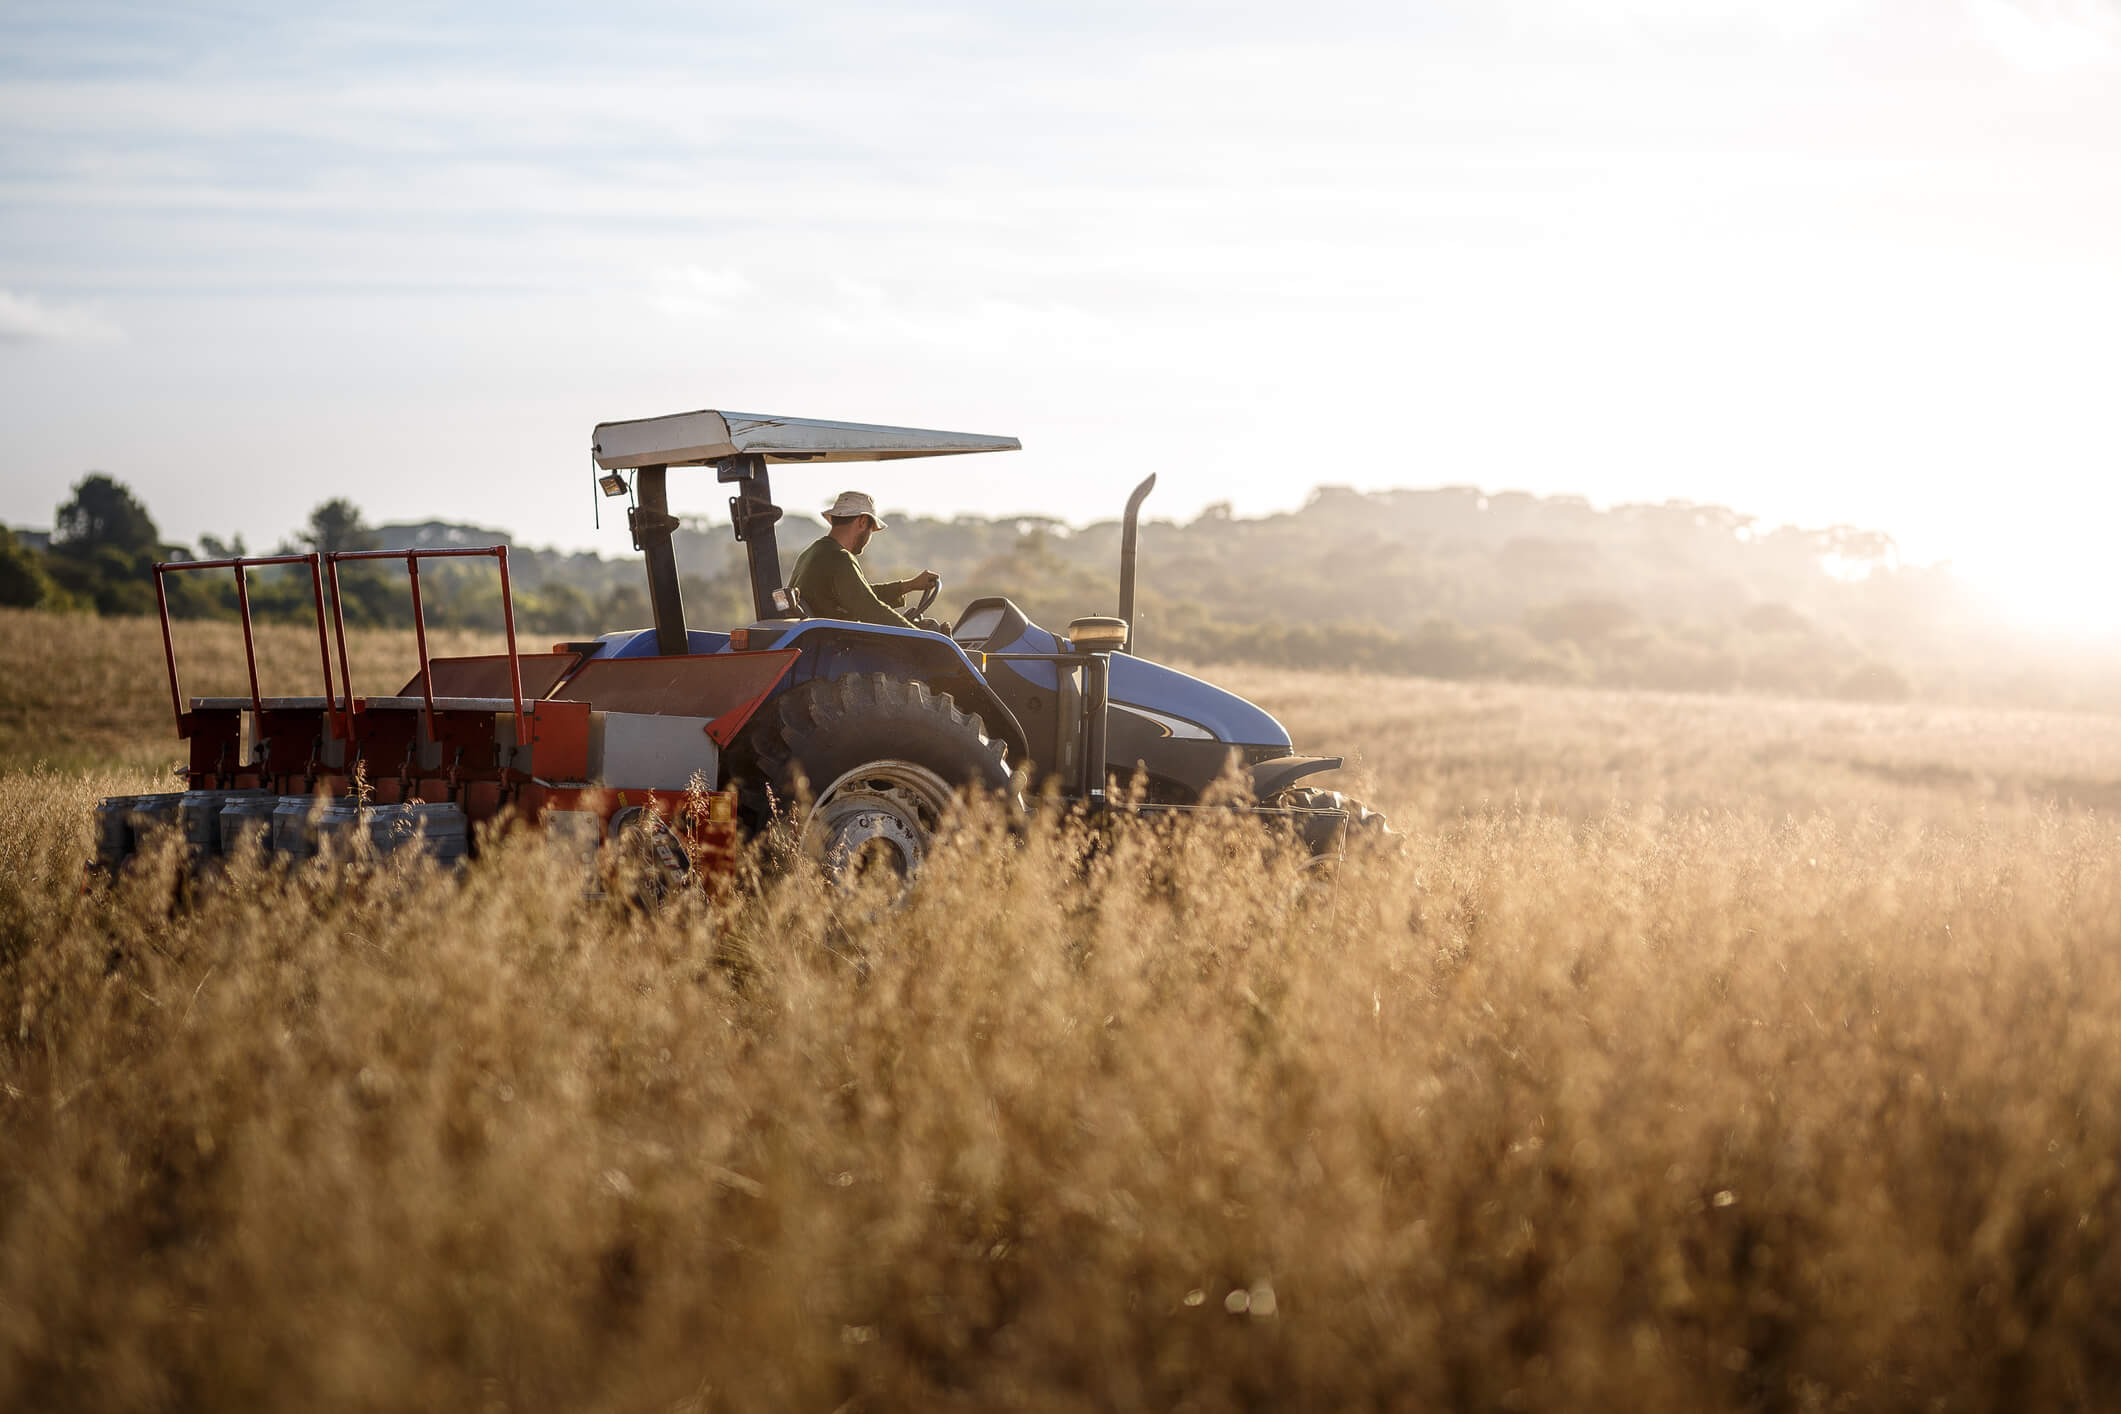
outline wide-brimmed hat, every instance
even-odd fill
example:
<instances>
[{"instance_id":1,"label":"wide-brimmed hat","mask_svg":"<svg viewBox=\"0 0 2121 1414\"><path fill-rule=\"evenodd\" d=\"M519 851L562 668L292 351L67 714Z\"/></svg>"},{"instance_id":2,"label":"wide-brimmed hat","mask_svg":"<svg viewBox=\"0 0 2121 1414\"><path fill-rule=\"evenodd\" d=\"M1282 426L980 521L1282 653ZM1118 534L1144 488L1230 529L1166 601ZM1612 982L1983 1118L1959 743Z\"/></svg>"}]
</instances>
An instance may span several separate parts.
<instances>
[{"instance_id":1,"label":"wide-brimmed hat","mask_svg":"<svg viewBox=\"0 0 2121 1414\"><path fill-rule=\"evenodd\" d=\"M843 491L825 514L831 519L851 518L857 516L866 516L878 531L886 529L886 525L877 515L873 498L868 494L856 491Z\"/></svg>"}]
</instances>

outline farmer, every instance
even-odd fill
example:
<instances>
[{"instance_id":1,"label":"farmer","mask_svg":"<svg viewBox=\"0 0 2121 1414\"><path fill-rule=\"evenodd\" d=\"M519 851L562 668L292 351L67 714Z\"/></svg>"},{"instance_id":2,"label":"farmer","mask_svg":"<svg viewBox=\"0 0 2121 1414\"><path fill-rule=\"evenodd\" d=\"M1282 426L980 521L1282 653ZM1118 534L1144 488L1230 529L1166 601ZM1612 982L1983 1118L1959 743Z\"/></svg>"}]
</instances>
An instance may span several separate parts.
<instances>
[{"instance_id":1,"label":"farmer","mask_svg":"<svg viewBox=\"0 0 2121 1414\"><path fill-rule=\"evenodd\" d=\"M856 558L876 532L887 528L876 514L874 500L866 493L846 490L825 513L829 531L805 549L797 561L791 581L809 615L907 627L936 627L929 620L916 624L894 608L908 592L927 589L939 583L938 575L928 569L902 581L869 585Z\"/></svg>"}]
</instances>

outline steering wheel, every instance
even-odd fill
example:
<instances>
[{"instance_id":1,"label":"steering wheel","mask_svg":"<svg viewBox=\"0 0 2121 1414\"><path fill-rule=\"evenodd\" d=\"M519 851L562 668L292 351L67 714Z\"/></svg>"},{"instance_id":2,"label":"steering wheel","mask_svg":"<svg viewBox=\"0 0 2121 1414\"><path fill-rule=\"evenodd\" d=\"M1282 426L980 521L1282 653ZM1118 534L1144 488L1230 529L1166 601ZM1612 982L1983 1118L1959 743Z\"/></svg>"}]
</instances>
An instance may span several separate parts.
<instances>
[{"instance_id":1,"label":"steering wheel","mask_svg":"<svg viewBox=\"0 0 2121 1414\"><path fill-rule=\"evenodd\" d=\"M939 576L922 594L915 607L907 617L917 620L926 616L929 609L940 593L941 583Z\"/></svg>"}]
</instances>

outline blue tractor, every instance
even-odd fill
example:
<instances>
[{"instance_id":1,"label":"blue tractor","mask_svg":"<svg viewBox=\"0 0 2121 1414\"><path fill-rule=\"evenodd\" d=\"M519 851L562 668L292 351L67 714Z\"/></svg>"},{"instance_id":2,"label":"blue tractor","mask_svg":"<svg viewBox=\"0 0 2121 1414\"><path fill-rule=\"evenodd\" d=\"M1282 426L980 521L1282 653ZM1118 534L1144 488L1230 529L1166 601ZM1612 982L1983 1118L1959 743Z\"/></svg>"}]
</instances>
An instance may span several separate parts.
<instances>
[{"instance_id":1,"label":"blue tractor","mask_svg":"<svg viewBox=\"0 0 2121 1414\"><path fill-rule=\"evenodd\" d=\"M1350 831L1387 833L1382 816L1312 783L1342 759L1300 755L1275 717L1230 692L1137 655L1132 631L1138 515L1155 477L1138 485L1125 508L1116 616L1077 618L1062 635L1038 625L1006 597L974 599L943 632L814 617L782 582L771 467L1018 450L1018 439L705 410L596 426L592 450L604 494L633 496L628 523L645 563L654 626L571 646L592 659L674 658L793 650L788 668L722 759L722 779L737 786L744 823L754 829L807 798L799 833L805 850L836 872L879 864L911 878L957 790L1053 795L1089 811L1182 812L1201 809L1210 787L1236 769L1257 811L1287 824L1320 855L1341 848ZM755 621L727 632L688 628L673 547L667 484L671 470L697 467L729 486L731 529L746 550ZM940 586L928 590L913 615L925 616Z\"/></svg>"}]
</instances>

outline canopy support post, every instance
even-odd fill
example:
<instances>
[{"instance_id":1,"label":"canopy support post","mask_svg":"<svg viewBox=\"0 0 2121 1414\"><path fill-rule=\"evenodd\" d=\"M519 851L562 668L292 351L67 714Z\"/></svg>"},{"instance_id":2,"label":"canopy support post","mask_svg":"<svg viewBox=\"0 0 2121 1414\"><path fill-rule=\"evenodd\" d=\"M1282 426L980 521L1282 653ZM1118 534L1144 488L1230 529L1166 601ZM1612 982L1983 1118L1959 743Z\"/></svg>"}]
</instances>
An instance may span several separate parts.
<instances>
[{"instance_id":1,"label":"canopy support post","mask_svg":"<svg viewBox=\"0 0 2121 1414\"><path fill-rule=\"evenodd\" d=\"M680 522L669 514L667 498L667 466L641 466L636 481L638 505L628 512L635 548L643 552L659 655L682 656L690 650L672 535Z\"/></svg>"},{"instance_id":2,"label":"canopy support post","mask_svg":"<svg viewBox=\"0 0 2121 1414\"><path fill-rule=\"evenodd\" d=\"M746 547L755 614L760 621L789 617L774 604L774 595L782 586L775 527L784 512L772 502L766 458L758 453L726 458L716 463L718 481L735 484L738 493L729 502L733 534Z\"/></svg>"}]
</instances>

